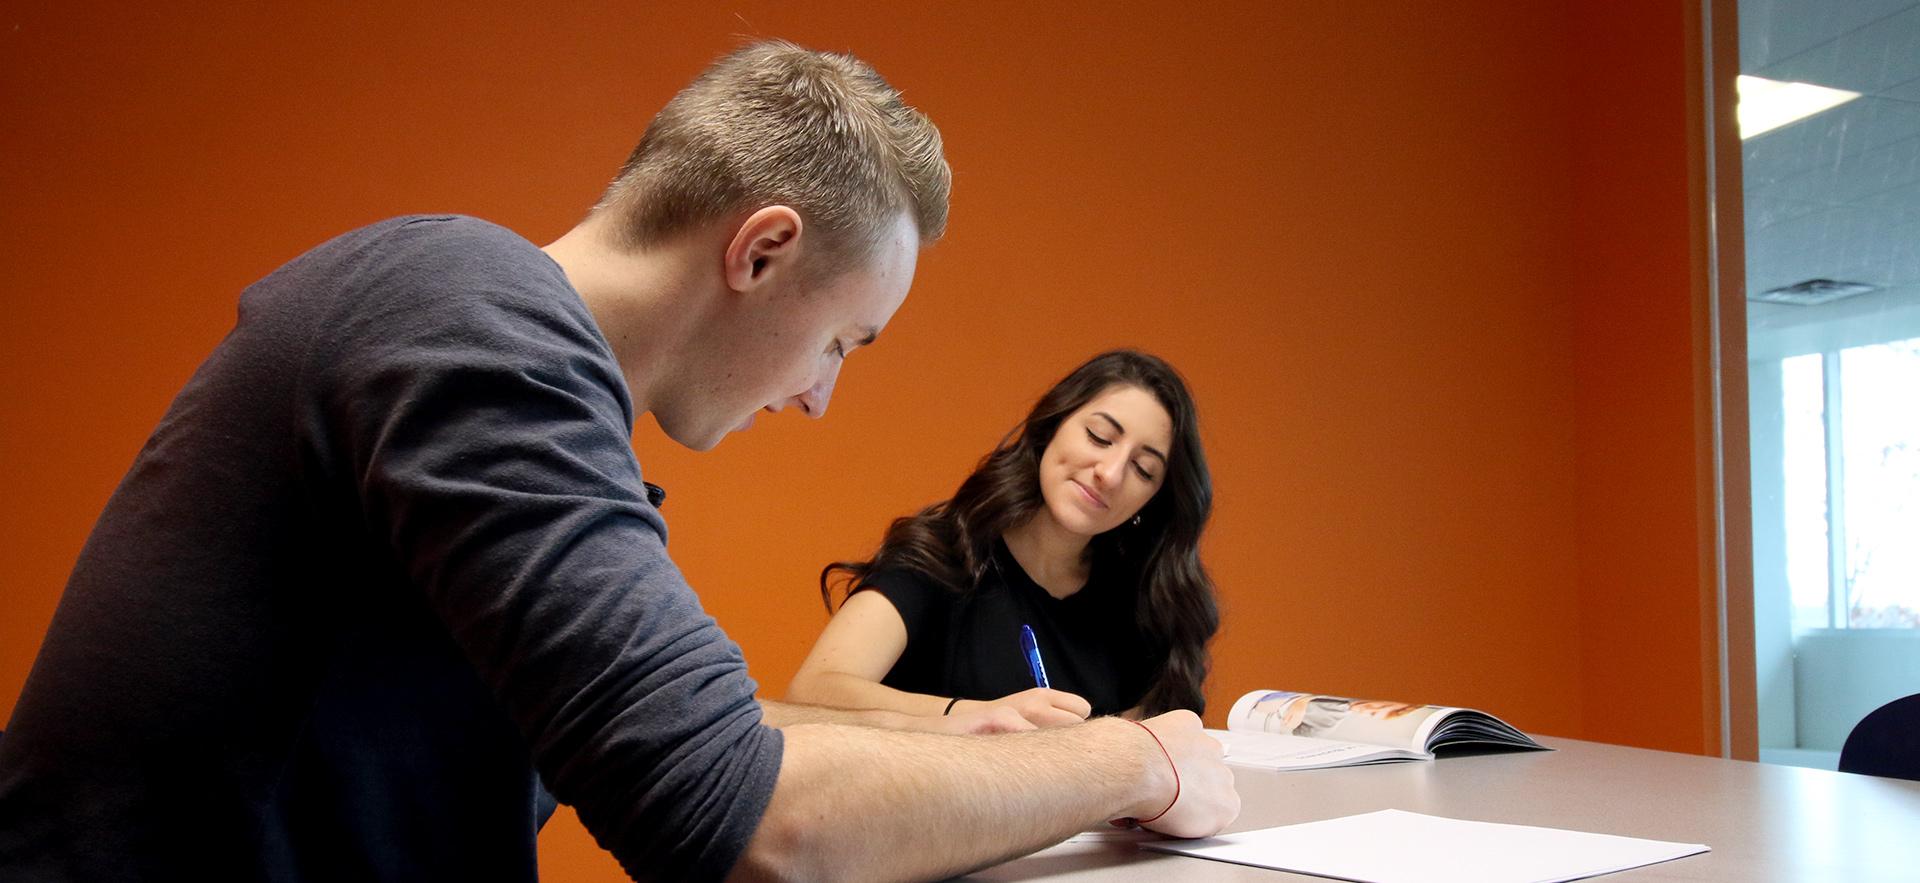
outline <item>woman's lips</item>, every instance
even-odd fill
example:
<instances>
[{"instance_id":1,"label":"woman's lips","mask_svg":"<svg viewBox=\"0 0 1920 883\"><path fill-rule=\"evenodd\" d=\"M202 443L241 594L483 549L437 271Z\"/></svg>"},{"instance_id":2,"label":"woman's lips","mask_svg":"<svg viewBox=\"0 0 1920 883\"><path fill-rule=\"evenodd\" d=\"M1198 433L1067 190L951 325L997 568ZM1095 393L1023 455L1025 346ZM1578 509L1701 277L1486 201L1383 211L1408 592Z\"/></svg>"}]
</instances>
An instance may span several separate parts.
<instances>
[{"instance_id":1,"label":"woman's lips","mask_svg":"<svg viewBox=\"0 0 1920 883\"><path fill-rule=\"evenodd\" d=\"M1091 505L1100 509L1106 509L1107 505L1101 497L1090 489L1076 480L1070 480L1074 487L1079 490L1085 500Z\"/></svg>"}]
</instances>

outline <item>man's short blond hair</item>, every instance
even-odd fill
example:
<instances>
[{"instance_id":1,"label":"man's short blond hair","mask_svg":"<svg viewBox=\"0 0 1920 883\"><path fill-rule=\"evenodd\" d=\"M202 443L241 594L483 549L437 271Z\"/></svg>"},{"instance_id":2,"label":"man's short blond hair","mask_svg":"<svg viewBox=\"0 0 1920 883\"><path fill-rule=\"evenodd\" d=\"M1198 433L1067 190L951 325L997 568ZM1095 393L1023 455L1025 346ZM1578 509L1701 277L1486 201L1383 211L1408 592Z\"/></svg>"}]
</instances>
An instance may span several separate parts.
<instances>
[{"instance_id":1,"label":"man's short blond hair","mask_svg":"<svg viewBox=\"0 0 1920 883\"><path fill-rule=\"evenodd\" d=\"M870 67L851 55L815 52L781 40L750 44L722 58L679 93L657 114L595 211L618 212L621 234L629 246L646 246L707 222L773 205L794 207L836 267L849 259L870 255L903 211L915 222L922 244L938 239L946 225L950 177L937 128Z\"/></svg>"}]
</instances>

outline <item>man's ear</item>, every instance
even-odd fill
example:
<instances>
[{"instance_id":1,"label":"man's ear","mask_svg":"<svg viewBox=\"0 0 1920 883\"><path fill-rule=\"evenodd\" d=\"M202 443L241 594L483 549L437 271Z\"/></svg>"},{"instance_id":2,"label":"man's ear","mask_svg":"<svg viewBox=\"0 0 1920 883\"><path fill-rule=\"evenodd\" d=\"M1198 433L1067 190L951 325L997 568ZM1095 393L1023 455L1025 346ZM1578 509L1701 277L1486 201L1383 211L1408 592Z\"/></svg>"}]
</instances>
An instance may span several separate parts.
<instances>
[{"instance_id":1,"label":"man's ear","mask_svg":"<svg viewBox=\"0 0 1920 883\"><path fill-rule=\"evenodd\" d=\"M753 213L742 222L724 253L723 275L729 288L735 291L747 291L782 273L790 273L800 257L803 226L799 214L789 206L776 205L763 208Z\"/></svg>"}]
</instances>

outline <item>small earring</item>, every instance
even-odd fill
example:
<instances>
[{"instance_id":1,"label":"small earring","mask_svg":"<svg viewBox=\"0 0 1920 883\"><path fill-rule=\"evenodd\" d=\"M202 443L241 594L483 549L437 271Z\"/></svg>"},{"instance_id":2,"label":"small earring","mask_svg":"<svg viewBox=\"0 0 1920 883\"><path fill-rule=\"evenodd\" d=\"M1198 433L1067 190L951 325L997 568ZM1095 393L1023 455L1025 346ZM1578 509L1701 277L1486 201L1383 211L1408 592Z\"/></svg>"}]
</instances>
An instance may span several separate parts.
<instances>
[{"instance_id":1,"label":"small earring","mask_svg":"<svg viewBox=\"0 0 1920 883\"><path fill-rule=\"evenodd\" d=\"M1142 523L1142 519L1140 515L1136 514L1131 520L1131 524L1135 527L1139 527Z\"/></svg>"}]
</instances>

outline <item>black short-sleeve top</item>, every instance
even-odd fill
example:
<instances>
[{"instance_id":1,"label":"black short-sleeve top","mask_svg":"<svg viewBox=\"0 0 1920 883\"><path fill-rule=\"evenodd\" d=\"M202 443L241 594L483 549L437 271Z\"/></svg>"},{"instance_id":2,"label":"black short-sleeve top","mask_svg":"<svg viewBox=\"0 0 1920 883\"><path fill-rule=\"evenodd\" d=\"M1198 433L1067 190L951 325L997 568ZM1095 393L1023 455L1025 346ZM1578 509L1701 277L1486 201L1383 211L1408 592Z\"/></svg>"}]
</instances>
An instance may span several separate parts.
<instances>
[{"instance_id":1,"label":"black short-sleeve top","mask_svg":"<svg viewBox=\"0 0 1920 883\"><path fill-rule=\"evenodd\" d=\"M1002 541L996 540L992 560L980 585L972 593L957 593L912 570L879 570L869 576L861 588L878 591L891 602L905 623L908 639L903 654L881 683L906 692L982 700L994 699L1037 686L1023 652L1020 633L1023 624L1033 629L1051 687L1087 698L1095 715L1115 714L1137 705L1164 661L1164 652L1153 651L1134 622L1135 587L1109 577L1096 567L1086 587L1065 598L1054 598L1027 575Z\"/></svg>"}]
</instances>

